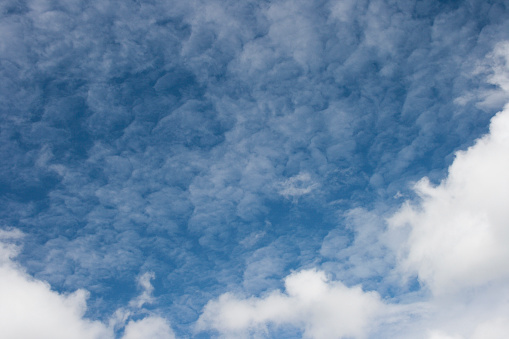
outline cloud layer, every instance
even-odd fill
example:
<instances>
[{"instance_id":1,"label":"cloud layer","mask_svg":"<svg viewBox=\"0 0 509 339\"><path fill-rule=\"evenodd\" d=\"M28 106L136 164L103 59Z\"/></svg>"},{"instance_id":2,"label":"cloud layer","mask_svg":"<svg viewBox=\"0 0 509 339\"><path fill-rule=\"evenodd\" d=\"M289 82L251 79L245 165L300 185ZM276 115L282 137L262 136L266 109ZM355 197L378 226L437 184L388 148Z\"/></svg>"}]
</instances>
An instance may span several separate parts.
<instances>
[{"instance_id":1,"label":"cloud layer","mask_svg":"<svg viewBox=\"0 0 509 339\"><path fill-rule=\"evenodd\" d=\"M337 281L327 280L324 271L302 270L285 278L285 293L274 291L267 295L258 297L240 297L227 293L208 303L198 322L198 329L214 329L223 337L255 337L270 333L273 326L290 325L299 329L305 338L386 338L504 338L509 330L509 270L507 266L509 234L507 204L509 196L509 106L492 118L489 133L478 140L466 150L457 152L446 178L434 187L425 177L415 185L416 198L403 204L399 210L387 219L387 229L379 228L376 214L360 209L352 210L349 215L356 230L354 242L349 244L348 237L331 232L325 239L321 254L345 262L333 269L347 272L346 278L380 276L392 279L381 284L405 285L415 276L421 286L413 291L401 289L397 298L383 300L376 291L365 292L360 286L348 287ZM494 79L502 79L501 88L505 83L507 70L495 68ZM505 43L496 49L496 55L507 62L508 56ZM373 265L378 264L378 273Z\"/></svg>"},{"instance_id":2,"label":"cloud layer","mask_svg":"<svg viewBox=\"0 0 509 339\"><path fill-rule=\"evenodd\" d=\"M382 267L393 263L388 248L392 247L396 257L392 274L400 277L400 285L415 275L425 292L428 288L431 294L400 296L407 300L397 304L382 299L376 291L366 292L360 286L348 287L338 281L329 281L322 270L302 270L285 278L285 292L275 291L260 297L242 297L227 293L207 304L198 322L198 330L214 329L224 337L258 337L272 332L274 327L292 326L299 329L305 338L378 338L382 337L405 338L503 338L509 329L506 325L509 321L509 271L506 264L509 259L507 245L509 238L507 201L509 189L507 174L509 170L509 107L492 118L489 134L476 141L475 145L464 151L458 152L446 178L437 186L432 186L427 179L422 179L415 187L418 197L414 203L407 202L387 220L389 228L385 233L371 229L377 240L364 240L365 234L363 230L356 234L356 241L350 247L351 254L344 256L339 250L337 259L347 258L349 265L357 269L370 270L370 261L378 260ZM362 260L357 259L369 245L375 253ZM329 246L321 251L332 251ZM357 271L351 268L350 276Z\"/></svg>"},{"instance_id":3,"label":"cloud layer","mask_svg":"<svg viewBox=\"0 0 509 339\"><path fill-rule=\"evenodd\" d=\"M437 318L452 319L461 312L438 306L456 290L455 305L461 305L468 290L480 311L494 290L505 293L503 210L507 197L499 190L507 181L495 179L505 170L502 112L494 118L489 132L490 119L507 103L507 44L500 43L509 39L509 8L504 1L471 0L459 2L399 0L162 1L5 0L0 2L0 229L19 229L25 236L16 259L6 259L6 275L50 299L56 310L69 310L69 322L92 334L104 330L117 337L137 335L149 328L162 337L215 336L216 317L205 317L204 306L217 305L223 294L241 304L250 301L248 311L274 299L303 308L302 295L284 284L309 274L324 291L318 299L354 296L360 301L376 296L383 307L391 306L391 321L366 313L378 332L394 338L392 322L426 334L458 336L475 332L473 328L455 333ZM296 312L284 319L247 317L250 330L233 332L272 337L314 336L317 332L319 311L312 310L309 323ZM329 333L376 336L368 329L358 332L333 324ZM429 182L421 181L416 192L411 185L426 176ZM193 332L200 317L203 332ZM493 329L504 321L492 318ZM470 264L457 264L468 257Z\"/></svg>"}]
</instances>

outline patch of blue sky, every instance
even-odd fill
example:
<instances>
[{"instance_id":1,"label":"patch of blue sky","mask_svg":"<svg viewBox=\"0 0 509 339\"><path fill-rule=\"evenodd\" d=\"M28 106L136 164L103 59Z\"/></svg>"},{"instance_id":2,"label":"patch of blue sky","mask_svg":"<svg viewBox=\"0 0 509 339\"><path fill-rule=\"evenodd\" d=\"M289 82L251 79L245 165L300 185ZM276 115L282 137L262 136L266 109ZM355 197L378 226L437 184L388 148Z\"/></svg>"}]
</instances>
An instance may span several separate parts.
<instances>
[{"instance_id":1,"label":"patch of blue sky","mask_svg":"<svg viewBox=\"0 0 509 339\"><path fill-rule=\"evenodd\" d=\"M83 288L91 292L89 314L104 319L136 295L136 276L146 271L154 272L156 303L151 306L168 316L177 335L189 335L206 302L230 290L258 296L283 286L283 278L296 269L320 266L348 285L360 284L391 298L408 292L408 287L396 285L387 275L394 260L373 236L384 227L382 217L402 204L394 195L411 196L410 184L427 175L434 184L444 178L457 150L471 146L475 139L488 131L489 119L503 106L499 98L485 94L495 89L485 82L486 74L479 66L496 44L509 37L507 6L501 1L294 1L124 2L6 1L1 5L0 88L1 141L0 214L3 225L19 228L28 236L19 259L31 275L49 282L55 290L65 292ZM414 281L409 291L418 289Z\"/></svg>"}]
</instances>

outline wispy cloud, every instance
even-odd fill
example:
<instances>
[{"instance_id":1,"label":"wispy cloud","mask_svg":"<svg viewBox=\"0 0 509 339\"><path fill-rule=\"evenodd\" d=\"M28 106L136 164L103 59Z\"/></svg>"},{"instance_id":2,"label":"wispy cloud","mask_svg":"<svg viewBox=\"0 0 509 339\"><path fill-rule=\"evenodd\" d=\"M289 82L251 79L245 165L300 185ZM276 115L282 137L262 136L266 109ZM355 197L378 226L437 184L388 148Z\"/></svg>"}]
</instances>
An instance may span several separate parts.
<instances>
[{"instance_id":1,"label":"wispy cloud","mask_svg":"<svg viewBox=\"0 0 509 339\"><path fill-rule=\"evenodd\" d=\"M294 199L307 194L311 192L319 186L318 184L313 182L309 173L301 173L288 179L281 183L281 188L278 193L282 195L286 198L294 198Z\"/></svg>"}]
</instances>

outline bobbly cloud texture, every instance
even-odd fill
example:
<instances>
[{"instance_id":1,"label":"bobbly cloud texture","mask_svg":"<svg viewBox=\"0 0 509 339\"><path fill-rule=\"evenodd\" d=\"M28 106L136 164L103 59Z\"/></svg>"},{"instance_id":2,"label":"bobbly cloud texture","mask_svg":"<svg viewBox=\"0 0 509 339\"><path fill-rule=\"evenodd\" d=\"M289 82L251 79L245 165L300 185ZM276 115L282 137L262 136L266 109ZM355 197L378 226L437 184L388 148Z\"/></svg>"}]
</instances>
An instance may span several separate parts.
<instances>
[{"instance_id":1,"label":"bobbly cloud texture","mask_svg":"<svg viewBox=\"0 0 509 339\"><path fill-rule=\"evenodd\" d=\"M509 40L509 8L504 0L439 1L359 0L264 1L194 0L105 1L7 0L0 2L0 228L12 232L1 241L8 249L2 270L20 285L38 292L21 306L37 311L46 302L54 327L43 329L51 336L60 325L80 335L176 337L258 336L275 338L336 335L363 337L471 337L503 332L506 277L500 260L506 256L499 242L504 236L497 205L507 197L495 189L506 183L483 182L482 172L495 179L505 156L497 162L492 137L505 112L494 117L490 133L490 120L507 102L507 45L501 42ZM348 317L341 303L327 304L328 299L357 301L356 318L330 325L333 311ZM281 305L281 318L265 311L267 305ZM231 305L240 306L238 322L229 318ZM316 286L315 302L303 291L305 286ZM468 250L489 245L490 249L476 256ZM492 164L483 168L473 158ZM67 313L65 325L57 314Z\"/></svg>"},{"instance_id":2,"label":"bobbly cloud texture","mask_svg":"<svg viewBox=\"0 0 509 339\"><path fill-rule=\"evenodd\" d=\"M348 288L339 282L327 280L323 271L305 270L294 273L285 279L285 292L275 291L265 296L245 298L228 294L208 303L198 323L199 328L213 328L227 337L247 336L267 332L270 325L279 326L290 324L301 329L304 337L315 338L367 337L430 338L504 338L509 332L509 268L507 264L509 257L509 210L507 206L509 197L509 105L503 110L492 118L489 133L478 140L467 150L457 152L446 178L434 187L426 177L419 181L414 188L418 196L414 201L408 201L394 214L387 219L388 229L378 234L378 241L396 253L394 273L404 280L415 274L424 289L429 290L429 295L423 298L396 304L382 300L376 292L364 292L360 286ZM502 68L496 68L494 77L503 89L507 82L509 59L508 44L500 44L495 52L502 60Z\"/></svg>"},{"instance_id":3,"label":"bobbly cloud texture","mask_svg":"<svg viewBox=\"0 0 509 339\"><path fill-rule=\"evenodd\" d=\"M219 299L209 302L198 322L198 329L213 328L227 337L240 337L268 332L269 326L292 325L301 329L305 338L376 337L389 334L393 337L466 338L502 338L507 335L509 319L509 271L507 267L509 234L507 201L509 201L509 181L507 175L509 168L509 107L492 118L489 134L476 141L475 145L465 151L458 152L446 178L437 186L432 186L426 178L415 185L419 198L414 204L407 203L388 220L389 229L380 236L381 241L387 241L398 254L395 270L404 276L416 274L422 285L430 291L429 297L412 303L393 304L384 300L375 292L364 292L360 286L348 288L340 282L328 281L323 271L305 270L294 273L285 279L285 292L275 291L263 297L242 298L231 294L224 294ZM411 315L420 320L410 320Z\"/></svg>"}]
</instances>

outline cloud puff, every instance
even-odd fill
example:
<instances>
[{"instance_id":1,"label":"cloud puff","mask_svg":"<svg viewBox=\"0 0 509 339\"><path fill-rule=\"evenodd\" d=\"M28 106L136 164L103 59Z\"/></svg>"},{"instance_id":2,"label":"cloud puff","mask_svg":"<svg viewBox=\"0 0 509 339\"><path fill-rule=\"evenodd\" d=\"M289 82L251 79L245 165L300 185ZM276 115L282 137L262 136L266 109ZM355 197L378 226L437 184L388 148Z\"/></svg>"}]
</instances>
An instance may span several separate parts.
<instances>
[{"instance_id":1,"label":"cloud puff","mask_svg":"<svg viewBox=\"0 0 509 339\"><path fill-rule=\"evenodd\" d=\"M152 316L136 321L130 321L127 325L125 329L124 335L121 339L143 339L147 338L156 339L175 339L175 335L166 320L160 317Z\"/></svg>"},{"instance_id":2,"label":"cloud puff","mask_svg":"<svg viewBox=\"0 0 509 339\"><path fill-rule=\"evenodd\" d=\"M98 339L113 338L113 333L108 327L97 321L93 321L83 318L86 308L87 291L79 290L71 294L63 295L51 290L49 284L32 278L10 259L16 254L13 248L0 241L0 337L4 338L45 339L71 338L82 339ZM9 234L4 232L2 239L6 239Z\"/></svg>"},{"instance_id":3,"label":"cloud puff","mask_svg":"<svg viewBox=\"0 0 509 339\"><path fill-rule=\"evenodd\" d=\"M395 294L393 299L383 300L376 291L364 292L361 286L347 287L342 282L328 280L324 272L315 270L304 270L289 275L285 280L285 292L277 291L258 297L241 297L227 292L206 305L197 325L198 330L214 329L223 337L246 337L271 336L277 328L292 326L300 330L304 338L354 338L373 337L444 339L493 339L506 337L509 329L509 265L509 228L507 222L509 218L509 155L509 104L491 119L489 133L479 139L468 149L457 153L445 179L435 186L425 177L413 187L418 196L412 201L407 201L387 219L387 230L381 222L380 214L357 208L346 214L354 234L353 242L346 231L333 230L324 240L321 250L323 256L338 260L336 276L364 278L363 284L369 284L366 278L379 277L382 291ZM507 77L502 69L494 68L493 82L504 89ZM396 279L403 276L403 284L408 278L417 277L420 284L403 288ZM505 45L495 50L504 61L507 56Z\"/></svg>"},{"instance_id":4,"label":"cloud puff","mask_svg":"<svg viewBox=\"0 0 509 339\"><path fill-rule=\"evenodd\" d=\"M212 329L220 332L222 336L235 338L246 337L250 334L266 332L269 325L282 326L292 325L301 329L304 337L315 338L363 337L369 330L371 320L383 310L383 304L378 294L374 292L364 292L360 286L350 288L339 282L328 280L324 272L315 270L304 270L292 274L285 279L285 293L277 291L263 297L240 298L229 293L224 294L216 300L211 301L205 306L204 311L197 323L199 330Z\"/></svg>"},{"instance_id":5,"label":"cloud puff","mask_svg":"<svg viewBox=\"0 0 509 339\"><path fill-rule=\"evenodd\" d=\"M0 230L0 337L4 338L43 339L66 339L70 338L83 339L115 339L115 328L123 328L127 319L138 311L143 304L153 302L152 294L153 286L149 283L153 276L152 272L141 275L138 282L143 289L143 293L129 303L130 309L119 309L111 319L109 325L97 320L91 320L86 318L88 292L82 289L69 294L62 294L52 290L50 285L43 281L35 279L29 275L13 260L19 249L13 242L21 238L23 234L18 230ZM151 314L137 321L130 320L125 327L122 339L139 339L143 338L166 339L174 339L175 335L166 320L158 316Z\"/></svg>"},{"instance_id":6,"label":"cloud puff","mask_svg":"<svg viewBox=\"0 0 509 339\"><path fill-rule=\"evenodd\" d=\"M319 186L318 183L314 183L309 173L301 173L286 180L281 183L281 188L278 193L287 198L293 197L294 199L304 195L308 194Z\"/></svg>"},{"instance_id":7,"label":"cloud puff","mask_svg":"<svg viewBox=\"0 0 509 339\"><path fill-rule=\"evenodd\" d=\"M414 186L418 196L415 202L407 202L388 220L389 228L388 234L403 241L393 241L394 248L398 255L396 270L406 276L417 276L424 288L432 293L426 302L428 309L426 315L410 326L407 335L413 337L415 333L428 333L429 338L503 338L507 336L509 319L509 268L506 264L509 260L509 229L508 225L509 213L507 206L509 198L509 104L491 119L490 133L476 141L474 145L464 151L457 152L455 160L449 168L447 177L434 187L426 177ZM507 71L495 66L492 81L503 89L506 83ZM495 52L501 58L507 60L507 48L498 47Z\"/></svg>"},{"instance_id":8,"label":"cloud puff","mask_svg":"<svg viewBox=\"0 0 509 339\"><path fill-rule=\"evenodd\" d=\"M418 182L415 188L421 200L417 205L406 204L388 222L393 227L410 227L408 239L400 251L402 269L416 272L421 280L429 286L434 293L448 293L462 287L476 287L501 279L509 279L509 268L507 264L509 257L509 229L506 224L509 219L509 211L507 205L509 195L509 106L493 118L490 128L490 133L477 141L475 145L466 151L458 152L455 160L449 169L449 176L437 186L433 187L426 178Z\"/></svg>"}]
</instances>

